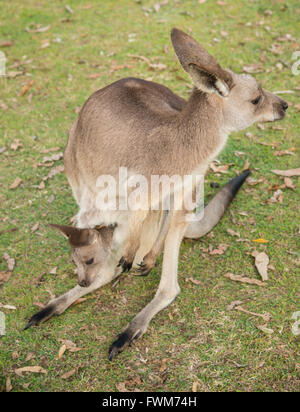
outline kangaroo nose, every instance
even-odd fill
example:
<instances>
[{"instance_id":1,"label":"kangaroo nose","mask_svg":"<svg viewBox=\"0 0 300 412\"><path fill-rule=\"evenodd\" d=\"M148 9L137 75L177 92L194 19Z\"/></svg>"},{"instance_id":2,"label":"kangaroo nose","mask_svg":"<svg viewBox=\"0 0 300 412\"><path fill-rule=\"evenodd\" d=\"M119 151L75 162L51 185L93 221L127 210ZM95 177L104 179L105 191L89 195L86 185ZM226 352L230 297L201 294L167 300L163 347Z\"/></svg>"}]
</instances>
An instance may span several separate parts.
<instances>
[{"instance_id":1,"label":"kangaroo nose","mask_svg":"<svg viewBox=\"0 0 300 412\"><path fill-rule=\"evenodd\" d=\"M288 108L288 103L284 101L282 103L282 107L285 112Z\"/></svg>"},{"instance_id":2,"label":"kangaroo nose","mask_svg":"<svg viewBox=\"0 0 300 412\"><path fill-rule=\"evenodd\" d=\"M78 281L79 286L83 287L87 287L88 286L88 282L84 279L82 280L79 282Z\"/></svg>"}]
</instances>

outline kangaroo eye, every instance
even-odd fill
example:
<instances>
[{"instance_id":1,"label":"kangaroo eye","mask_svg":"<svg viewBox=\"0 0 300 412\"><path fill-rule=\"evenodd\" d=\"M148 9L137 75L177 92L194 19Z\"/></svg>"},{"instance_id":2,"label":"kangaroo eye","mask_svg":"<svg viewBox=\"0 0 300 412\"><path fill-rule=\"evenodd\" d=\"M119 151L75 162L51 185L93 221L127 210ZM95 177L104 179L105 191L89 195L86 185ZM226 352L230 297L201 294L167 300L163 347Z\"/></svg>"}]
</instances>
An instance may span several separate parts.
<instances>
[{"instance_id":1,"label":"kangaroo eye","mask_svg":"<svg viewBox=\"0 0 300 412\"><path fill-rule=\"evenodd\" d=\"M94 262L94 258L92 258L84 263L88 264L86 265L90 265Z\"/></svg>"},{"instance_id":2,"label":"kangaroo eye","mask_svg":"<svg viewBox=\"0 0 300 412\"><path fill-rule=\"evenodd\" d=\"M253 105L257 105L260 101L262 96L258 96L257 98L251 101L251 102Z\"/></svg>"}]
</instances>

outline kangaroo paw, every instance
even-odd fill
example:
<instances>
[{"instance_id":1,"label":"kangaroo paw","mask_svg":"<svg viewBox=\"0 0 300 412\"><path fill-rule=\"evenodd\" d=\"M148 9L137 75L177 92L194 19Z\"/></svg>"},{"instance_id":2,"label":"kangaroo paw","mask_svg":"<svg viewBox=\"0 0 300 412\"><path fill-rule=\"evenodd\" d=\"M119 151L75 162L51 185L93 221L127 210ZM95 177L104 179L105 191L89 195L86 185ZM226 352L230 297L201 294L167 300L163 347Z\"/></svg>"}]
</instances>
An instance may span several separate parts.
<instances>
[{"instance_id":1,"label":"kangaroo paw","mask_svg":"<svg viewBox=\"0 0 300 412\"><path fill-rule=\"evenodd\" d=\"M143 261L137 266L139 266L137 270L141 273L140 274L139 276L146 276L150 273L154 266L153 265L149 265L147 264Z\"/></svg>"},{"instance_id":2,"label":"kangaroo paw","mask_svg":"<svg viewBox=\"0 0 300 412\"><path fill-rule=\"evenodd\" d=\"M32 316L28 322L24 329L25 330L31 327L31 326L35 326L43 322L44 322L57 313L55 312L56 306L53 304L49 304L43 309Z\"/></svg>"},{"instance_id":3,"label":"kangaroo paw","mask_svg":"<svg viewBox=\"0 0 300 412\"><path fill-rule=\"evenodd\" d=\"M126 347L129 346L143 334L143 331L140 329L129 325L118 337L112 344L109 349L109 354L108 359L111 360Z\"/></svg>"},{"instance_id":4,"label":"kangaroo paw","mask_svg":"<svg viewBox=\"0 0 300 412\"><path fill-rule=\"evenodd\" d=\"M122 257L119 262L117 266L120 267L121 265L123 272L129 271L131 268L133 263L132 261L128 261L125 257Z\"/></svg>"}]
</instances>

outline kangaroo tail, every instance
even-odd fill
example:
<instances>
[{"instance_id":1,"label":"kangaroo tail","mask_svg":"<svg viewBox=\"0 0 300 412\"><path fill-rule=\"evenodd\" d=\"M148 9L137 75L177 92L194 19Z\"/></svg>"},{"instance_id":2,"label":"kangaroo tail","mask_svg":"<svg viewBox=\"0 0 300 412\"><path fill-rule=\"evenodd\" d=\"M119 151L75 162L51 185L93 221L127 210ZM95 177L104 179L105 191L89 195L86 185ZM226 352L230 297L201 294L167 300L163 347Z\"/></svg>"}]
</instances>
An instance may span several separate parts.
<instances>
[{"instance_id":1,"label":"kangaroo tail","mask_svg":"<svg viewBox=\"0 0 300 412\"><path fill-rule=\"evenodd\" d=\"M247 170L242 173L227 183L213 198L204 209L204 214L201 220L197 221L191 222L187 228L184 237L189 238L198 238L203 236L212 230L214 226L218 223L224 214L227 208L236 195L238 191L250 173L250 170Z\"/></svg>"}]
</instances>

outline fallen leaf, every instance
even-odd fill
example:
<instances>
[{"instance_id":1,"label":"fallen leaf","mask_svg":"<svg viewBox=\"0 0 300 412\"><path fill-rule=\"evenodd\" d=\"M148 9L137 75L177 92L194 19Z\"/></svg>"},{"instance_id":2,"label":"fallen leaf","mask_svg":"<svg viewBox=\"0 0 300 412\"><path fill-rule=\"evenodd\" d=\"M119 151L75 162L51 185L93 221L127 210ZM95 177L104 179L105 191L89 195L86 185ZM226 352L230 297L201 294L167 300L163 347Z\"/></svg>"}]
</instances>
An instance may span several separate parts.
<instances>
[{"instance_id":1,"label":"fallen leaf","mask_svg":"<svg viewBox=\"0 0 300 412\"><path fill-rule=\"evenodd\" d=\"M31 352L28 352L25 359L25 362L32 360L34 357L35 359L35 354Z\"/></svg>"},{"instance_id":2,"label":"fallen leaf","mask_svg":"<svg viewBox=\"0 0 300 412\"><path fill-rule=\"evenodd\" d=\"M265 325L258 325L257 328L267 334L269 334L269 335L274 333L274 330L266 327Z\"/></svg>"},{"instance_id":3,"label":"fallen leaf","mask_svg":"<svg viewBox=\"0 0 300 412\"><path fill-rule=\"evenodd\" d=\"M2 308L12 310L16 310L16 307L12 305L9 305L0 303L0 308Z\"/></svg>"},{"instance_id":4,"label":"fallen leaf","mask_svg":"<svg viewBox=\"0 0 300 412\"><path fill-rule=\"evenodd\" d=\"M71 305L73 306L81 303L89 299L90 298L79 298Z\"/></svg>"},{"instance_id":5,"label":"fallen leaf","mask_svg":"<svg viewBox=\"0 0 300 412\"><path fill-rule=\"evenodd\" d=\"M6 47L10 47L13 46L14 43L11 41L4 41L0 43L0 48Z\"/></svg>"},{"instance_id":6,"label":"fallen leaf","mask_svg":"<svg viewBox=\"0 0 300 412\"><path fill-rule=\"evenodd\" d=\"M67 379L74 375L77 371L77 368L75 368L73 369L68 372L67 372L60 376L60 378L65 379Z\"/></svg>"},{"instance_id":7,"label":"fallen leaf","mask_svg":"<svg viewBox=\"0 0 300 412\"><path fill-rule=\"evenodd\" d=\"M7 253L4 253L3 255L3 259L7 262L8 268L9 271L12 272L14 268L15 264L15 259L10 257Z\"/></svg>"},{"instance_id":8,"label":"fallen leaf","mask_svg":"<svg viewBox=\"0 0 300 412\"><path fill-rule=\"evenodd\" d=\"M271 317L270 313L266 312L263 314L261 314L249 311L245 309L239 305L235 307L235 311L236 310L258 317L261 317L266 323L269 322L269 321Z\"/></svg>"},{"instance_id":9,"label":"fallen leaf","mask_svg":"<svg viewBox=\"0 0 300 412\"><path fill-rule=\"evenodd\" d=\"M248 170L250 166L250 162L247 158L242 169L242 171Z\"/></svg>"},{"instance_id":10,"label":"fallen leaf","mask_svg":"<svg viewBox=\"0 0 300 412\"><path fill-rule=\"evenodd\" d=\"M227 173L228 170L231 164L224 165L220 166L216 166L214 162L213 161L210 165L211 170L215 173L223 173L223 174Z\"/></svg>"},{"instance_id":11,"label":"fallen leaf","mask_svg":"<svg viewBox=\"0 0 300 412\"><path fill-rule=\"evenodd\" d=\"M283 193L281 189L279 189L275 191L273 195L268 201L268 202L272 203L276 203L278 200L280 204L281 202L282 204L283 198Z\"/></svg>"},{"instance_id":12,"label":"fallen leaf","mask_svg":"<svg viewBox=\"0 0 300 412\"><path fill-rule=\"evenodd\" d=\"M12 354L12 358L13 360L18 359L20 355L19 354L17 351L14 351Z\"/></svg>"},{"instance_id":13,"label":"fallen leaf","mask_svg":"<svg viewBox=\"0 0 300 412\"><path fill-rule=\"evenodd\" d=\"M167 364L168 360L169 359L166 358L162 359L161 364L159 371L160 373L164 372L167 368Z\"/></svg>"},{"instance_id":14,"label":"fallen leaf","mask_svg":"<svg viewBox=\"0 0 300 412\"><path fill-rule=\"evenodd\" d=\"M242 301L238 300L231 302L227 307L226 309L229 311L234 309L237 305L238 306L242 304Z\"/></svg>"},{"instance_id":15,"label":"fallen leaf","mask_svg":"<svg viewBox=\"0 0 300 412\"><path fill-rule=\"evenodd\" d=\"M24 146L23 145L20 141L21 140L17 139L12 143L11 142L10 148L15 151L20 147Z\"/></svg>"},{"instance_id":16,"label":"fallen leaf","mask_svg":"<svg viewBox=\"0 0 300 412\"><path fill-rule=\"evenodd\" d=\"M58 352L58 359L61 359L66 350L67 350L67 347L64 343L60 348Z\"/></svg>"},{"instance_id":17,"label":"fallen leaf","mask_svg":"<svg viewBox=\"0 0 300 412\"><path fill-rule=\"evenodd\" d=\"M268 275L267 271L268 269L269 259L268 255L264 252L260 252L262 253L253 254L251 255L255 257L255 265L258 271L261 276L263 281L267 281L268 279Z\"/></svg>"},{"instance_id":18,"label":"fallen leaf","mask_svg":"<svg viewBox=\"0 0 300 412\"><path fill-rule=\"evenodd\" d=\"M49 25L42 27L41 24L36 24L38 25L31 25L26 27L25 30L28 32L38 33L42 33L50 29L51 26Z\"/></svg>"},{"instance_id":19,"label":"fallen leaf","mask_svg":"<svg viewBox=\"0 0 300 412\"><path fill-rule=\"evenodd\" d=\"M252 279L247 277L244 277L240 275L235 275L231 273L226 273L224 276L229 279L235 281L242 282L240 283L252 284L260 286L265 286L267 285L263 282L256 279Z\"/></svg>"},{"instance_id":20,"label":"fallen leaf","mask_svg":"<svg viewBox=\"0 0 300 412\"><path fill-rule=\"evenodd\" d=\"M294 153L292 151L288 150L282 150L280 151L274 151L274 156L279 156L290 155L294 155Z\"/></svg>"},{"instance_id":21,"label":"fallen leaf","mask_svg":"<svg viewBox=\"0 0 300 412\"><path fill-rule=\"evenodd\" d=\"M33 80L29 80L22 88L20 91L19 96L21 96L25 95L30 88L34 85L34 81Z\"/></svg>"},{"instance_id":22,"label":"fallen leaf","mask_svg":"<svg viewBox=\"0 0 300 412\"><path fill-rule=\"evenodd\" d=\"M54 154L51 156L44 156L43 160L42 162L44 163L53 161L57 161L63 158L63 154L64 153L60 152L56 154Z\"/></svg>"},{"instance_id":23,"label":"fallen leaf","mask_svg":"<svg viewBox=\"0 0 300 412\"><path fill-rule=\"evenodd\" d=\"M116 387L119 392L131 392L126 388L125 383L125 382L121 383L116 384Z\"/></svg>"},{"instance_id":24,"label":"fallen leaf","mask_svg":"<svg viewBox=\"0 0 300 412\"><path fill-rule=\"evenodd\" d=\"M247 73L253 74L254 73L259 73L264 71L264 69L262 65L257 63L253 63L255 64L251 64L243 66L243 71Z\"/></svg>"},{"instance_id":25,"label":"fallen leaf","mask_svg":"<svg viewBox=\"0 0 300 412\"><path fill-rule=\"evenodd\" d=\"M40 366L24 366L26 367L19 368L14 370L14 371L18 376L23 377L23 373L25 372L36 373L40 373L47 374L47 371L43 368Z\"/></svg>"},{"instance_id":26,"label":"fallen leaf","mask_svg":"<svg viewBox=\"0 0 300 412\"><path fill-rule=\"evenodd\" d=\"M294 176L300 176L300 168L296 168L298 169L282 170L273 170L271 171L277 175L289 177Z\"/></svg>"},{"instance_id":27,"label":"fallen leaf","mask_svg":"<svg viewBox=\"0 0 300 412\"><path fill-rule=\"evenodd\" d=\"M295 185L294 187L292 180L288 177L284 177L284 181L285 187L289 188L290 189L295 189Z\"/></svg>"},{"instance_id":28,"label":"fallen leaf","mask_svg":"<svg viewBox=\"0 0 300 412\"><path fill-rule=\"evenodd\" d=\"M39 222L38 222L31 228L31 232L34 232L39 229Z\"/></svg>"},{"instance_id":29,"label":"fallen leaf","mask_svg":"<svg viewBox=\"0 0 300 412\"><path fill-rule=\"evenodd\" d=\"M265 239L261 238L256 239L252 240L253 242L262 243L268 243L269 241Z\"/></svg>"},{"instance_id":30,"label":"fallen leaf","mask_svg":"<svg viewBox=\"0 0 300 412\"><path fill-rule=\"evenodd\" d=\"M221 244L217 247L219 248L214 249L209 252L210 255L220 255L224 254L228 247L228 246L224 244Z\"/></svg>"},{"instance_id":31,"label":"fallen leaf","mask_svg":"<svg viewBox=\"0 0 300 412\"><path fill-rule=\"evenodd\" d=\"M192 387L192 392L197 392L198 391L198 387L199 385L198 381L194 381Z\"/></svg>"},{"instance_id":32,"label":"fallen leaf","mask_svg":"<svg viewBox=\"0 0 300 412\"><path fill-rule=\"evenodd\" d=\"M14 189L18 187L22 182L22 179L20 178L16 178L14 182L9 186L9 189Z\"/></svg>"},{"instance_id":33,"label":"fallen leaf","mask_svg":"<svg viewBox=\"0 0 300 412\"><path fill-rule=\"evenodd\" d=\"M70 340L66 339L67 340L59 339L58 339L62 344L66 346L66 349L70 351L71 352L76 352L81 350L81 349L77 347L75 343Z\"/></svg>"},{"instance_id":34,"label":"fallen leaf","mask_svg":"<svg viewBox=\"0 0 300 412\"><path fill-rule=\"evenodd\" d=\"M12 390L12 386L10 377L9 376L6 380L6 392L10 392Z\"/></svg>"},{"instance_id":35,"label":"fallen leaf","mask_svg":"<svg viewBox=\"0 0 300 412\"><path fill-rule=\"evenodd\" d=\"M236 232L235 231L231 229L228 229L226 230L228 234L229 233L231 236L235 236L239 238L240 238L240 233Z\"/></svg>"},{"instance_id":36,"label":"fallen leaf","mask_svg":"<svg viewBox=\"0 0 300 412\"><path fill-rule=\"evenodd\" d=\"M191 277L189 278L187 278L186 281L189 281L194 284L197 285L201 284L201 281L195 279Z\"/></svg>"}]
</instances>

